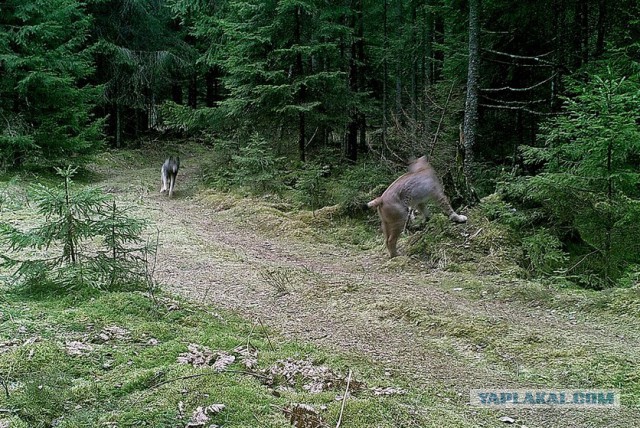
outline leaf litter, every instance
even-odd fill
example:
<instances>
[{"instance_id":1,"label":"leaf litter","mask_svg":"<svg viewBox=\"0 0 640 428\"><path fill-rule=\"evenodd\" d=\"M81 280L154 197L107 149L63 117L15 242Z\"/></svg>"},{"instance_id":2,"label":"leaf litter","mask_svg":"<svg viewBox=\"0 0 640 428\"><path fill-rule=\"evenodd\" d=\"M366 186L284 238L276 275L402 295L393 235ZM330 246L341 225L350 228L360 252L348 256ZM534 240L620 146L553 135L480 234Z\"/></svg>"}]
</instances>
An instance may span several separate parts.
<instances>
[{"instance_id":1,"label":"leaf litter","mask_svg":"<svg viewBox=\"0 0 640 428\"><path fill-rule=\"evenodd\" d=\"M265 383L270 387L280 386L293 387L301 385L302 389L310 393L315 394L325 391L346 386L346 378L342 375L337 373L327 366L323 365L318 366L309 360L298 360L291 358L284 360L279 360L270 367L262 371L266 379ZM350 392L356 392L364 388L364 382L352 381L349 388Z\"/></svg>"},{"instance_id":2,"label":"leaf litter","mask_svg":"<svg viewBox=\"0 0 640 428\"><path fill-rule=\"evenodd\" d=\"M317 410L311 406L306 404L292 404L292 405L284 408L283 412L291 424L296 428L322 428L327 426L326 424Z\"/></svg>"},{"instance_id":3,"label":"leaf litter","mask_svg":"<svg viewBox=\"0 0 640 428\"><path fill-rule=\"evenodd\" d=\"M194 411L192 415L191 419L185 426L185 428L190 428L205 427L211 418L213 416L221 412L226 406L223 404L213 404L206 407L198 406ZM211 428L218 427L218 425L213 424L208 426ZM183 403L180 401L179 406Z\"/></svg>"},{"instance_id":4,"label":"leaf litter","mask_svg":"<svg viewBox=\"0 0 640 428\"><path fill-rule=\"evenodd\" d=\"M130 337L130 332L123 328L116 326L110 326L102 329L94 339L93 341L99 343L105 343L114 340L126 340Z\"/></svg>"},{"instance_id":5,"label":"leaf litter","mask_svg":"<svg viewBox=\"0 0 640 428\"><path fill-rule=\"evenodd\" d=\"M65 348L66 352L70 355L77 356L85 355L93 351L93 347L89 344L84 343L79 341L69 341L65 343Z\"/></svg>"},{"instance_id":6,"label":"leaf litter","mask_svg":"<svg viewBox=\"0 0 640 428\"><path fill-rule=\"evenodd\" d=\"M235 361L236 357L225 351L213 351L205 346L192 343L188 345L188 351L180 354L177 358L178 363L185 364L189 364L195 367L212 366L216 371L220 372L224 370Z\"/></svg>"}]
</instances>

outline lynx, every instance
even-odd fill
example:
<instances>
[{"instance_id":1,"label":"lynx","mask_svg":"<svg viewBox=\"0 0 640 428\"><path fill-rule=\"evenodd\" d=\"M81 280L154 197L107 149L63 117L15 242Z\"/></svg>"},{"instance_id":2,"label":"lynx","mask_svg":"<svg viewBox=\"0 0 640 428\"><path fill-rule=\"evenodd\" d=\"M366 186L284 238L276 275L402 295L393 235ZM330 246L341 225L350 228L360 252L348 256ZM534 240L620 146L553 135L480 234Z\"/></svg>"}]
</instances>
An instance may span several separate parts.
<instances>
[{"instance_id":1,"label":"lynx","mask_svg":"<svg viewBox=\"0 0 640 428\"><path fill-rule=\"evenodd\" d=\"M369 202L367 206L371 208L376 207L381 220L386 247L391 258L397 256L397 241L407 221L410 209L416 210L427 216L427 202L432 201L439 205L452 221L462 223L467 221L467 217L456 213L451 206L443 191L442 185L434 170L423 155L410 165L408 172L397 179L388 187L382 195Z\"/></svg>"}]
</instances>

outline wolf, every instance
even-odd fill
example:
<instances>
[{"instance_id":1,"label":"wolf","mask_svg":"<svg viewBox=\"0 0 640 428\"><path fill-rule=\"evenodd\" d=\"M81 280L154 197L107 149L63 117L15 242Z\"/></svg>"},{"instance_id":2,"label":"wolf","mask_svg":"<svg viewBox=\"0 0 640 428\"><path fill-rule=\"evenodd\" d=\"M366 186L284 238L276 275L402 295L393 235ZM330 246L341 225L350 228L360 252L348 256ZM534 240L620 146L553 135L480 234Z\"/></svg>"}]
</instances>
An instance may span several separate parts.
<instances>
[{"instance_id":1,"label":"wolf","mask_svg":"<svg viewBox=\"0 0 640 428\"><path fill-rule=\"evenodd\" d=\"M166 159L162 166L161 171L162 186L160 192L164 192L168 190L169 197L172 197L174 189L176 179L180 165L180 160L178 156L174 159L171 155L170 157Z\"/></svg>"},{"instance_id":2,"label":"wolf","mask_svg":"<svg viewBox=\"0 0 640 428\"><path fill-rule=\"evenodd\" d=\"M411 209L418 211L424 215L428 216L427 203L431 201L439 205L452 221L462 223L467 222L467 217L459 214L454 211L444 193L442 185L434 170L423 155L409 166L408 172L397 179L378 197L367 203L368 208L376 207L380 217L386 246L391 258L397 256L397 241L408 220L409 213Z\"/></svg>"}]
</instances>

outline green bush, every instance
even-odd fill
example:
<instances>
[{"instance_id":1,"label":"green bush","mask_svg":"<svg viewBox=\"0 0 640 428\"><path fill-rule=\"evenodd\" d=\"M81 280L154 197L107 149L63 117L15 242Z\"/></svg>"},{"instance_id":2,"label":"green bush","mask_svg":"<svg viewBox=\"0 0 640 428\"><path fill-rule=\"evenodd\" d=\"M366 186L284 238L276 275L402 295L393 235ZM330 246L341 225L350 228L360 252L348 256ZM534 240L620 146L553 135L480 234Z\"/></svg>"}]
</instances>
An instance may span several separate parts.
<instances>
[{"instance_id":1,"label":"green bush","mask_svg":"<svg viewBox=\"0 0 640 428\"><path fill-rule=\"evenodd\" d=\"M211 151L211 155L207 157L207 161L201 166L201 173L202 181L208 185L210 185L217 189L224 190L228 190L232 185L233 159L233 155L238 152L239 144L233 140L216 140Z\"/></svg>"}]
</instances>

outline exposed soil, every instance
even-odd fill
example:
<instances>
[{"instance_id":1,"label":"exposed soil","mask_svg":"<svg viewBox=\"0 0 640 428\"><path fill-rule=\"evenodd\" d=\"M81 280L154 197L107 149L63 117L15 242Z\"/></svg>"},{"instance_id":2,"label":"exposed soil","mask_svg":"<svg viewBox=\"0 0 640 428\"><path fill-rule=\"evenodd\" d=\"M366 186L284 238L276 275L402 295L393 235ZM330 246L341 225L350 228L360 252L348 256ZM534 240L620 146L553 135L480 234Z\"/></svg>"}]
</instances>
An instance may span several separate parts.
<instances>
[{"instance_id":1,"label":"exposed soil","mask_svg":"<svg viewBox=\"0 0 640 428\"><path fill-rule=\"evenodd\" d=\"M595 387L573 377L562 377L572 354L577 360L591 353L602 353L637 366L640 341L640 323L602 319L569 308L565 311L555 311L517 301L506 302L483 298L478 283L488 283L493 287L519 287L523 281L496 276L485 276L429 270L417 261L401 257L388 261L380 239L367 250L348 243L338 244L322 237L322 230L308 226L310 233L291 233L287 213L281 213L277 221L258 210L251 210L251 201L231 203L225 206L209 203L197 190L198 158L183 158L174 199L160 193L159 167L128 168L103 174L105 186L120 197L138 201L143 213L154 220L161 230L156 277L168 288L195 300L207 302L235 311L249 319L258 319L288 338L312 342L328 350L352 352L369 358L388 370L412 378L427 391L446 390L470 415L476 410L468 406L469 388L536 387L560 388ZM507 415L516 418L516 426L540 427L615 426L640 426L639 409L624 408L598 413L582 410L510 410L496 414L496 426L504 425L497 417ZM566 366L554 367L553 350L557 351ZM532 343L545 348L539 358Z\"/></svg>"}]
</instances>

